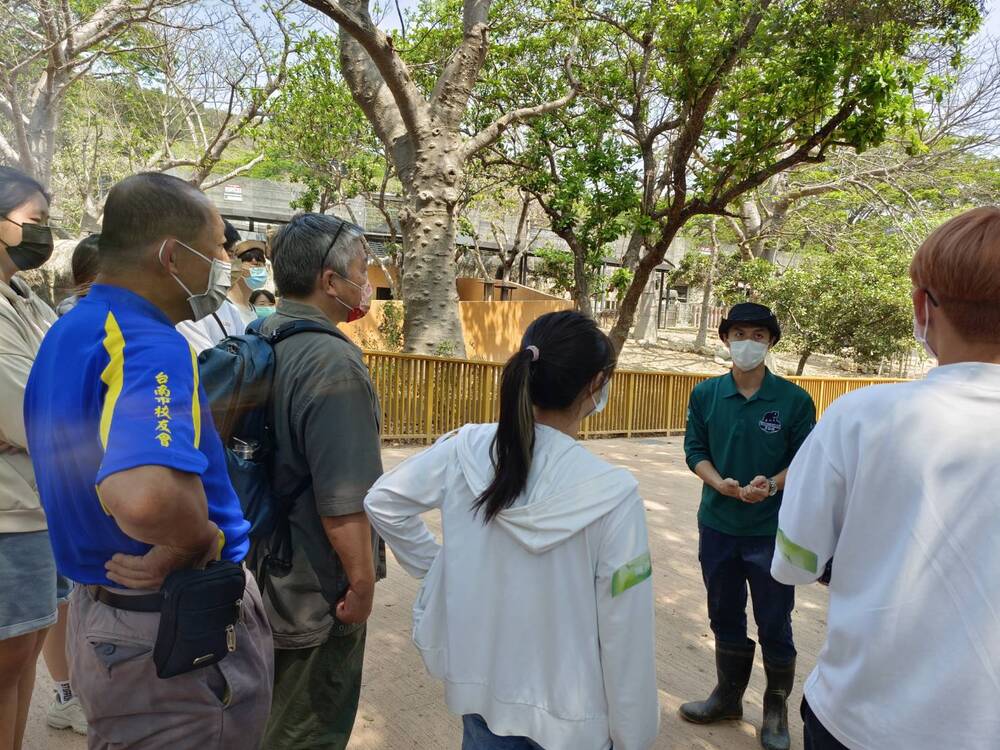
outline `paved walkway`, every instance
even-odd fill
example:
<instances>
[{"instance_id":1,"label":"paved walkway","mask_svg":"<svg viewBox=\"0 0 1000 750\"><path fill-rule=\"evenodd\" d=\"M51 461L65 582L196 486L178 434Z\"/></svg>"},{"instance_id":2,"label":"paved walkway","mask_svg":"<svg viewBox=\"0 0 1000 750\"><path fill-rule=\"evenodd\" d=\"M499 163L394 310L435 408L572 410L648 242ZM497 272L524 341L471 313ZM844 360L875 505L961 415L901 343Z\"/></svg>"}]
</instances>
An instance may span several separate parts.
<instances>
[{"instance_id":1,"label":"paved walkway","mask_svg":"<svg viewBox=\"0 0 1000 750\"><path fill-rule=\"evenodd\" d=\"M698 560L696 514L700 485L684 464L681 440L676 438L594 441L587 444L604 458L631 469L638 477L648 513L656 594L657 646L656 651L660 701L663 711L661 732L656 750L750 750L758 747L757 733L760 723L763 674L759 658L745 703L745 721L707 727L692 726L677 718L677 708L684 700L704 698L714 683L714 660ZM362 702L350 750L397 750L458 749L460 742L459 721L445 711L441 686L427 675L410 639L411 607L419 585L396 565L390 554L389 580L380 585L370 626ZM797 646L799 650L798 681L791 703L792 746L801 748L801 725L798 715L802 681L812 668L825 632L826 590L816 585L799 589L794 621ZM44 727L44 703L51 693L40 688L51 684L41 665L25 746L28 750L83 750L86 741L67 732L55 732ZM413 448L387 448L386 465L391 466L414 452Z\"/></svg>"}]
</instances>

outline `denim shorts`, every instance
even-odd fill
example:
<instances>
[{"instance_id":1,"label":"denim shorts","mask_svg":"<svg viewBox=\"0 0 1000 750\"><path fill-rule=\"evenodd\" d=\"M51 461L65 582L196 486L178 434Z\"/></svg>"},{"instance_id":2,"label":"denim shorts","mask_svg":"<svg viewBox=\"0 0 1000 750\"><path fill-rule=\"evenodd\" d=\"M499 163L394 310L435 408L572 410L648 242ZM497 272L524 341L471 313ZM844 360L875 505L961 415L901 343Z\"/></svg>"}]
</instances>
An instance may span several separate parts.
<instances>
[{"instance_id":1,"label":"denim shorts","mask_svg":"<svg viewBox=\"0 0 1000 750\"><path fill-rule=\"evenodd\" d=\"M66 602L73 585L57 573L47 530L21 533L0 533L0 641L47 628L56 622L58 604Z\"/></svg>"}]
</instances>

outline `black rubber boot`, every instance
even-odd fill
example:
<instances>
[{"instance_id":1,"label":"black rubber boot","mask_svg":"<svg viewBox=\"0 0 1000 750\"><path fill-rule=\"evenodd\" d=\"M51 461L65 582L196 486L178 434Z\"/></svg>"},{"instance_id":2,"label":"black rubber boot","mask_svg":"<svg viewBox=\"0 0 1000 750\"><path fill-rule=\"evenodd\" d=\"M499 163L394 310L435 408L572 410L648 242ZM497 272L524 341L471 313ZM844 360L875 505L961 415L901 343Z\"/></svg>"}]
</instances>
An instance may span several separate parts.
<instances>
[{"instance_id":1,"label":"black rubber boot","mask_svg":"<svg viewBox=\"0 0 1000 750\"><path fill-rule=\"evenodd\" d=\"M790 738L788 727L787 700L793 687L795 674L795 660L787 664L777 665L765 661L764 665L767 682L763 705L763 720L760 738L761 746L767 750L790 750Z\"/></svg>"},{"instance_id":2,"label":"black rubber boot","mask_svg":"<svg viewBox=\"0 0 1000 750\"><path fill-rule=\"evenodd\" d=\"M756 643L748 639L746 644L738 645L716 642L717 685L706 701L684 703L680 708L680 716L691 723L706 724L720 721L741 719L743 715L742 698L751 677Z\"/></svg>"}]
</instances>

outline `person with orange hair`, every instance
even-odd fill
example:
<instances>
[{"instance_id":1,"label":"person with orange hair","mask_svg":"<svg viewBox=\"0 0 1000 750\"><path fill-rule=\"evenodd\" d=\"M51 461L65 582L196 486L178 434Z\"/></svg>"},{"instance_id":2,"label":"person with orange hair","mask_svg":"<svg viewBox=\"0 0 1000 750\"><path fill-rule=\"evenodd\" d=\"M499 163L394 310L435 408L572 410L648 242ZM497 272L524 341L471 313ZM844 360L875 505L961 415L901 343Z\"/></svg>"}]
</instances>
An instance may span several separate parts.
<instances>
[{"instance_id":1,"label":"person with orange hair","mask_svg":"<svg viewBox=\"0 0 1000 750\"><path fill-rule=\"evenodd\" d=\"M1000 207L969 210L940 226L920 247L911 265L915 336L940 363L921 381L878 386L854 392L833 403L790 466L771 574L788 585L816 581L832 558L827 638L814 671L805 683L802 710L806 750L927 750L950 747L972 750L996 749L1000 732L1000 544L1000 491L994 483L997 446L1000 442Z\"/></svg>"}]
</instances>

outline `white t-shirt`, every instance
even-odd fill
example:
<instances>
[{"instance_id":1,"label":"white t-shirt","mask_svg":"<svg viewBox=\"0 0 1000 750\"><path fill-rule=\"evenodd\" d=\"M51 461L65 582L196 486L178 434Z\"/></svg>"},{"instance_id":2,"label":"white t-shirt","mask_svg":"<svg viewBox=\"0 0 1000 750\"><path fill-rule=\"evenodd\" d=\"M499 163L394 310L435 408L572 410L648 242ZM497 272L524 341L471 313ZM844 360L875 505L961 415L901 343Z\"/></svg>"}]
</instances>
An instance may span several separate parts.
<instances>
[{"instance_id":1,"label":"white t-shirt","mask_svg":"<svg viewBox=\"0 0 1000 750\"><path fill-rule=\"evenodd\" d=\"M817 580L829 558L833 560L826 642L803 691L824 728L853 750L994 750L1000 746L1000 485L996 480L1000 427L1000 365L964 363L933 369L923 381L866 388L840 398L827 412L792 462L779 518L779 533L771 574L782 583L801 584Z\"/></svg>"},{"instance_id":2,"label":"white t-shirt","mask_svg":"<svg viewBox=\"0 0 1000 750\"><path fill-rule=\"evenodd\" d=\"M219 323L211 314L199 321L185 321L178 324L176 328L185 338L197 353L213 347L228 336L245 334L248 325L236 304L227 298L215 315L222 322L224 329L220 329Z\"/></svg>"},{"instance_id":3,"label":"white t-shirt","mask_svg":"<svg viewBox=\"0 0 1000 750\"><path fill-rule=\"evenodd\" d=\"M236 309L243 323L244 329L241 333L245 333L245 327L255 320L257 319L256 311L252 305L243 305L228 299Z\"/></svg>"}]
</instances>

